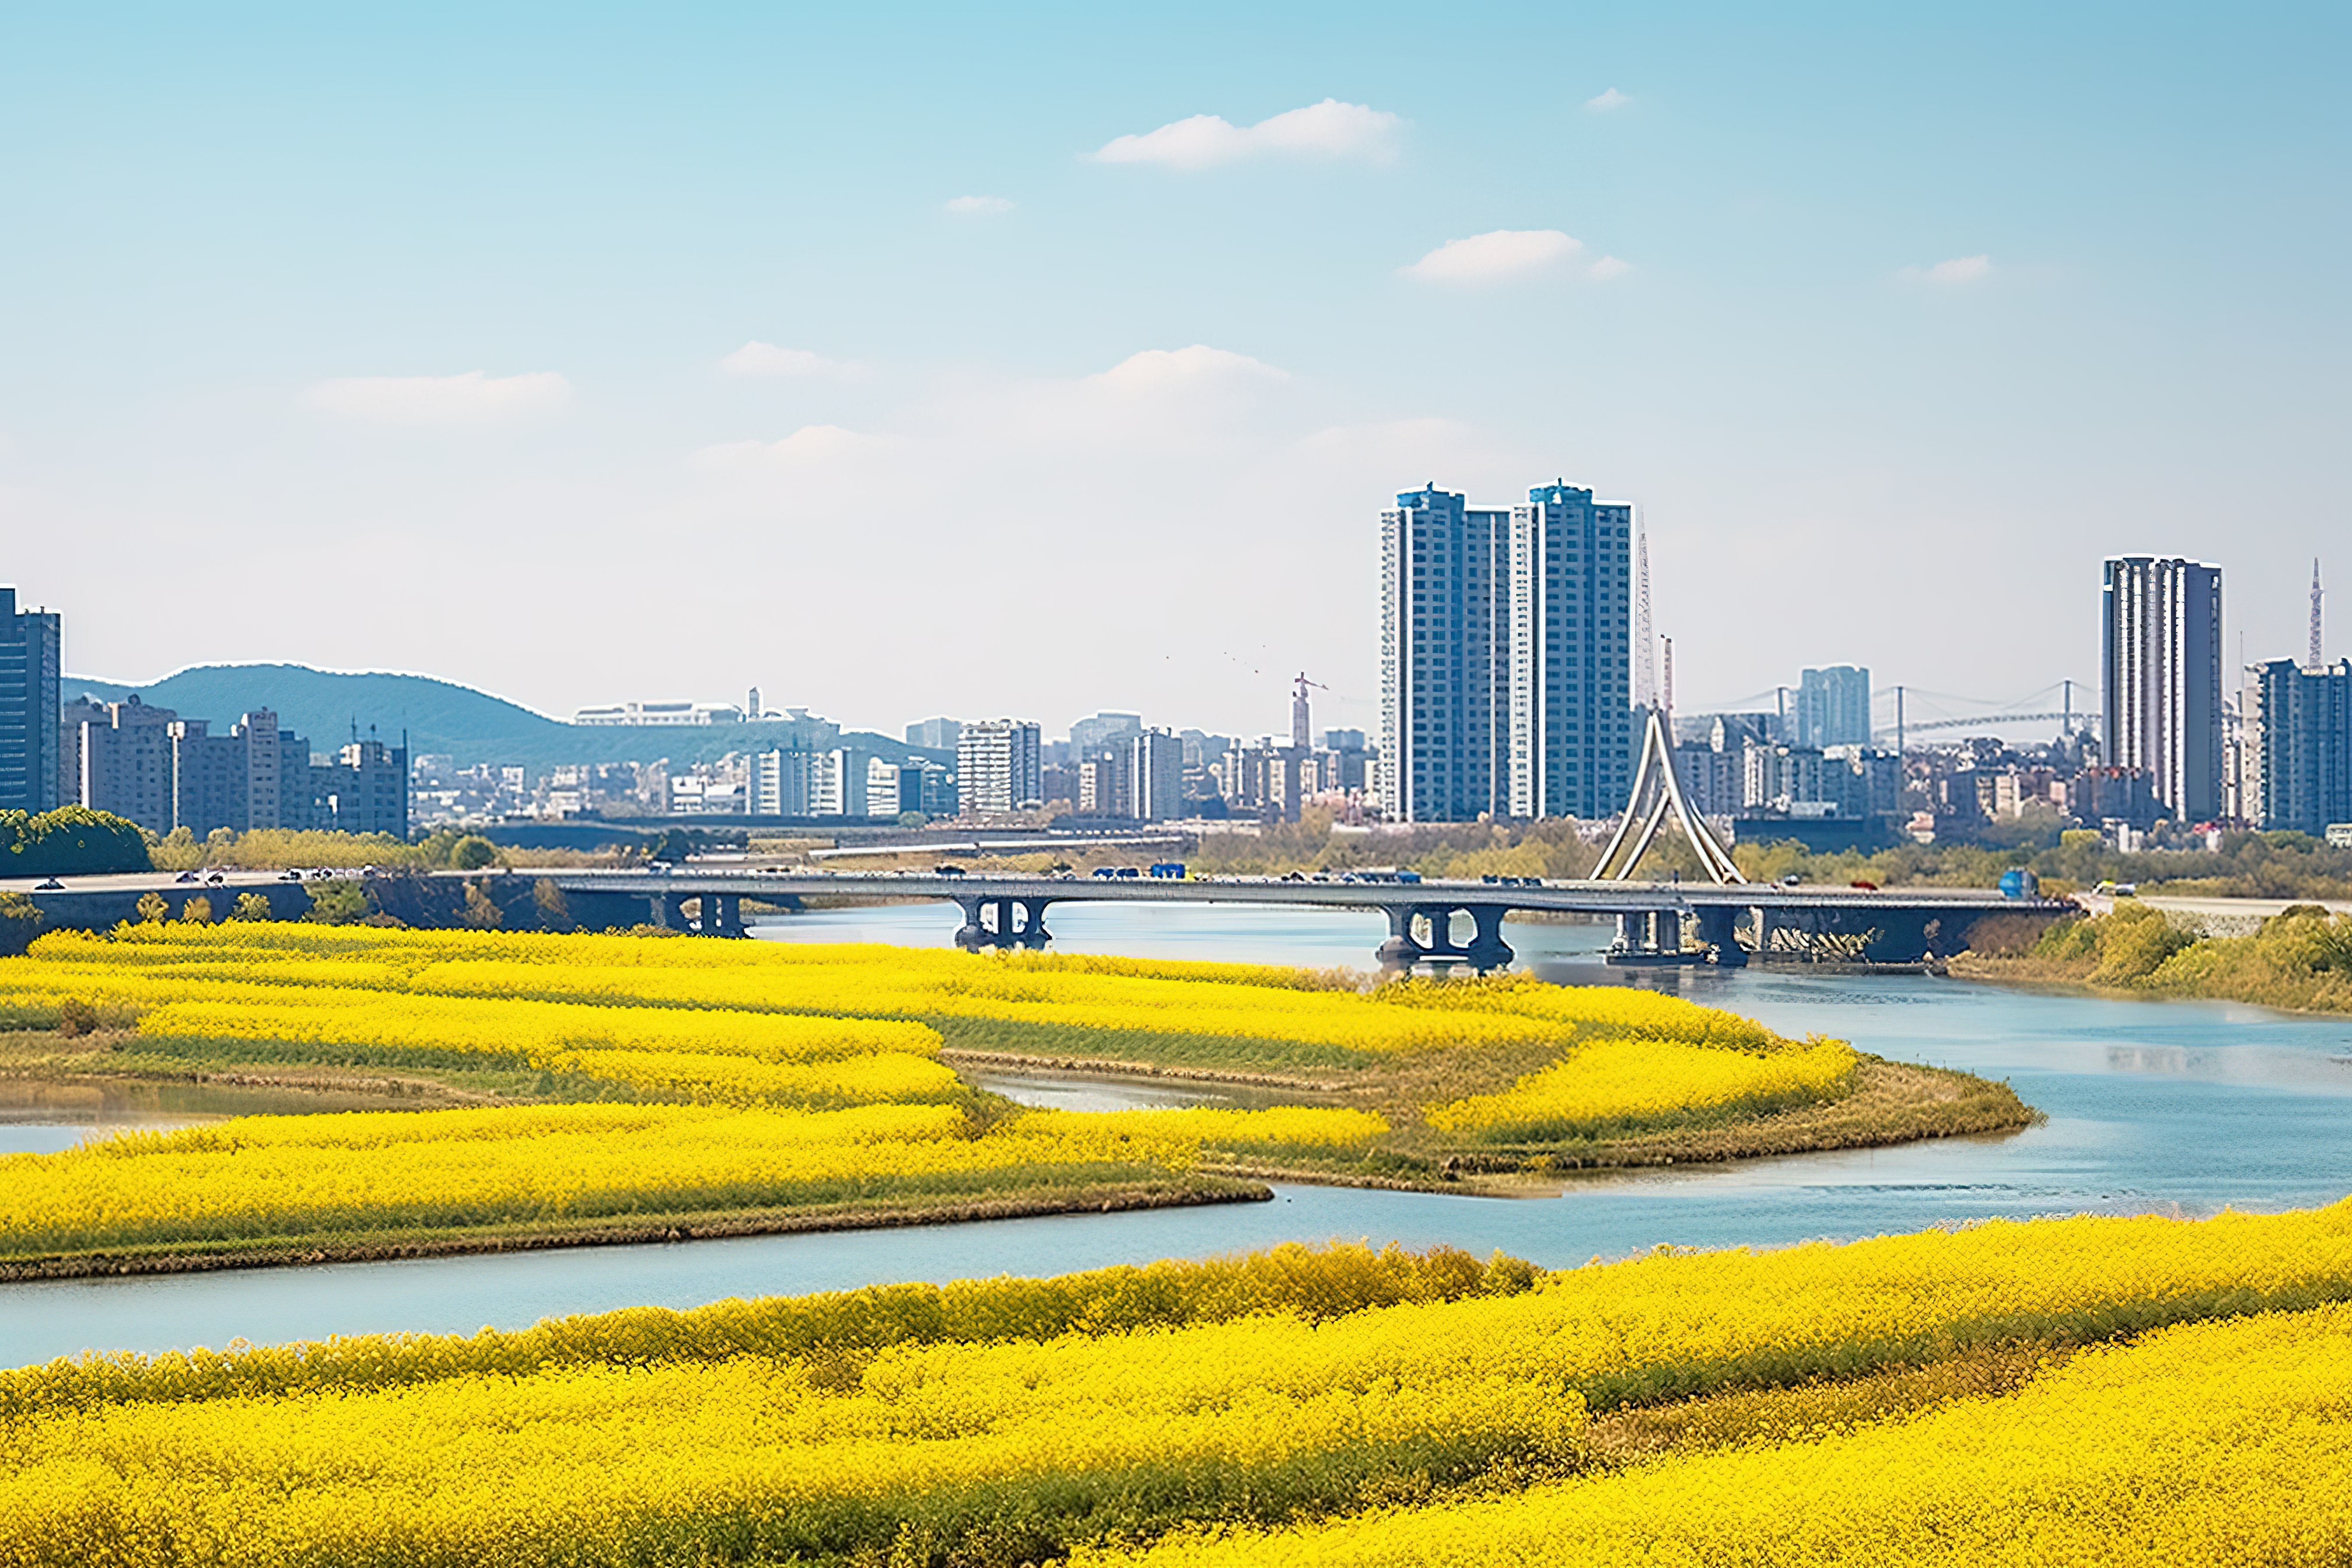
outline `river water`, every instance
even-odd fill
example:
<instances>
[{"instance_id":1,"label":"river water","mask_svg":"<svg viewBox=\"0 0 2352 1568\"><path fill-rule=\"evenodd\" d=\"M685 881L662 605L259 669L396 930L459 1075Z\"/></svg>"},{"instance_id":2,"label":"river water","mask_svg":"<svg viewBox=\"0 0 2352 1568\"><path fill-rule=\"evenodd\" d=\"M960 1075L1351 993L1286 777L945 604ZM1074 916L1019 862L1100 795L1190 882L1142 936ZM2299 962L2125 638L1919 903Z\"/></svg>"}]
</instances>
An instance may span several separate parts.
<instances>
[{"instance_id":1,"label":"river water","mask_svg":"<svg viewBox=\"0 0 2352 1568\"><path fill-rule=\"evenodd\" d=\"M2352 1018L2295 1017L2231 1004L2121 1001L1995 988L1926 976L1819 976L1753 971L1667 973L1654 983L1756 1017L1786 1035L1830 1034L1882 1055L2005 1078L2048 1120L2014 1134L1575 1180L1558 1197L1506 1200L1286 1185L1272 1203L901 1229L163 1277L0 1286L0 1365L19 1365L90 1348L147 1351L394 1331L444 1332L526 1326L542 1317L648 1303L684 1308L723 1298L849 1288L872 1282L1062 1271L1333 1237L1502 1250L1554 1267L1665 1245L1761 1247L1903 1231L1997 1215L2281 1209L2330 1203L2352 1190ZM1315 910L1074 905L1053 914L1058 947L1135 955L1364 967L1386 926L1378 915ZM959 919L950 905L814 912L759 928L770 939L946 944ZM1597 961L1610 931L1597 925L1511 923L1505 933L1528 968L1559 982L1623 982ZM999 1087L1040 1102L1084 1108L1168 1101L1168 1089L1139 1091L1076 1079ZM103 1114L38 1118L21 1109L0 1131L0 1149L48 1148L112 1126Z\"/></svg>"}]
</instances>

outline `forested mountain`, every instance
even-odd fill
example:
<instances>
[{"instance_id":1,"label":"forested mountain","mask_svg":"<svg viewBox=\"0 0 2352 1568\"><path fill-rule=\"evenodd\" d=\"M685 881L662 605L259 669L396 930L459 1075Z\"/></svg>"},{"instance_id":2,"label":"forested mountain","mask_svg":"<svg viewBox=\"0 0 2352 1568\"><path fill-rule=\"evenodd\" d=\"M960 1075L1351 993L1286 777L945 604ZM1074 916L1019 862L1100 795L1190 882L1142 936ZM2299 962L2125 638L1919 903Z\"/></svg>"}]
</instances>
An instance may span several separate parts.
<instances>
[{"instance_id":1,"label":"forested mountain","mask_svg":"<svg viewBox=\"0 0 2352 1568\"><path fill-rule=\"evenodd\" d=\"M316 752L332 752L359 733L399 745L404 733L412 754L449 753L460 766L487 763L541 767L557 763L713 760L729 752L762 751L788 743L789 726L780 723L744 723L696 728L579 727L463 685L429 677L404 674L330 672L290 664L199 665L143 686L69 675L60 688L67 701L84 695L105 702L131 696L192 719L206 719L222 733L246 711L266 708L277 713L280 726L306 736ZM893 759L917 755L949 761L949 753L915 749L887 736L845 733L840 742Z\"/></svg>"}]
</instances>

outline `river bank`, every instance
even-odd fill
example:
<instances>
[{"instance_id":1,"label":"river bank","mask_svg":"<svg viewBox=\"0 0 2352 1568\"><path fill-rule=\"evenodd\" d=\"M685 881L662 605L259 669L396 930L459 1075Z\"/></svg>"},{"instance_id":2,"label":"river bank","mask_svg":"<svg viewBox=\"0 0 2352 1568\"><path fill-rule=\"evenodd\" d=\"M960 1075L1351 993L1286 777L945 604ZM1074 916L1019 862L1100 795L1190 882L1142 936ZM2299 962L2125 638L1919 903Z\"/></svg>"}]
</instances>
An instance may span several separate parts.
<instances>
[{"instance_id":1,"label":"river bank","mask_svg":"<svg viewBox=\"0 0 2352 1568\"><path fill-rule=\"evenodd\" d=\"M2235 1002L2306 1014L2352 1015L2352 919L2316 904L2282 904L2257 917L2122 898L2092 917L2054 927L2024 952L1961 954L1948 965L1951 975L1967 980L2069 989L2090 994ZM2233 928L2214 934L2214 923Z\"/></svg>"},{"instance_id":2,"label":"river bank","mask_svg":"<svg viewBox=\"0 0 2352 1568\"><path fill-rule=\"evenodd\" d=\"M152 1276L542 1251L547 1249L629 1247L759 1237L889 1229L1080 1214L1114 1214L1217 1204L1269 1202L1275 1194L1264 1184L1223 1174L1202 1173L1155 1181L911 1202L850 1204L762 1210L696 1210L631 1216L625 1224L593 1220L487 1226L420 1235L413 1231L254 1238L250 1243L106 1250L0 1261L0 1284L112 1277Z\"/></svg>"}]
</instances>

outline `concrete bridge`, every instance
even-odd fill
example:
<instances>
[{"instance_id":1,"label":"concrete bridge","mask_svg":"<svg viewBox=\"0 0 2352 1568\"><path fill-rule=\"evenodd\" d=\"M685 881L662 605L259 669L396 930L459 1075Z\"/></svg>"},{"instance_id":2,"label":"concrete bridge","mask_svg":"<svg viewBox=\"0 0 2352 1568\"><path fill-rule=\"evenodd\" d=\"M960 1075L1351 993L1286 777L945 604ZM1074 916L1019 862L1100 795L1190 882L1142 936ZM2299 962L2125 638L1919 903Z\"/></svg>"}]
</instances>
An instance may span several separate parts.
<instances>
[{"instance_id":1,"label":"concrete bridge","mask_svg":"<svg viewBox=\"0 0 2352 1568\"><path fill-rule=\"evenodd\" d=\"M1611 916L1618 928L1610 960L1629 964L1841 962L1917 965L1964 951L1979 921L2008 917L2042 925L2076 907L2063 900L2006 899L1987 890L1926 889L1876 891L1848 888L1627 881L1359 881L1237 877L1181 879L788 871L684 867L667 869L443 872L421 880L436 895L427 906L404 873L384 879L383 892L406 894L399 906L418 923L444 923L463 902L463 883L480 882L502 909L529 910L540 883L553 883L572 922L593 929L648 924L709 934L742 936L745 899L790 906L807 900L842 897L951 902L962 910L955 940L966 948L1044 948L1051 906L1075 902L1307 906L1378 911L1391 930L1374 954L1384 967L1462 966L1483 972L1507 966L1515 957L1503 931L1505 915L1514 910ZM137 916L140 897L154 891L175 919L190 898L205 897L220 919L241 892L260 893L278 920L301 918L317 881L289 882L272 873L226 872L220 880L180 881L166 872L69 879L64 889L37 890L27 879L0 884L34 899L51 926L100 931Z\"/></svg>"},{"instance_id":2,"label":"concrete bridge","mask_svg":"<svg viewBox=\"0 0 2352 1568\"><path fill-rule=\"evenodd\" d=\"M1373 910L1387 916L1391 933L1375 952L1383 967L1401 971L1423 964L1461 965L1483 972L1507 966L1515 957L1503 934L1504 916L1514 910L1610 916L1618 923L1612 963L1745 964L1752 959L1895 964L1929 963L1964 951L1979 921L2005 916L2043 925L2075 908L2065 900L2007 899L1989 890L1934 889L1887 890L1761 884L1599 881L1360 881L1260 878L1171 879L760 871L682 868L670 870L548 872L576 919L588 925L654 924L718 934L741 935L743 899L782 902L841 896L952 901L963 911L956 940L966 948L1041 948L1051 940L1046 913L1055 903L1108 902L1326 907Z\"/></svg>"}]
</instances>

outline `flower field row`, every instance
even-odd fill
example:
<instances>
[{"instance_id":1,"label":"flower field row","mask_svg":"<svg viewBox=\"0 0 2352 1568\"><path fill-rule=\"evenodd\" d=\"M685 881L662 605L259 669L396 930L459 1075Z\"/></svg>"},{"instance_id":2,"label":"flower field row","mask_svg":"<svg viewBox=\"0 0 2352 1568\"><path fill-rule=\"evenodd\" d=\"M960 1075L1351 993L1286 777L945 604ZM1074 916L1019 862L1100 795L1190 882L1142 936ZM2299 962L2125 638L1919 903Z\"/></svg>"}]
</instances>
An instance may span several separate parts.
<instances>
[{"instance_id":1,"label":"flower field row","mask_svg":"<svg viewBox=\"0 0 2352 1568\"><path fill-rule=\"evenodd\" d=\"M110 997L167 994L174 985L227 982L359 987L402 993L901 1019L970 1019L1116 1033L1168 1034L1297 1044L1368 1060L1398 1051L1482 1044L1566 1043L1576 1038L1633 1037L1754 1051L1782 1043L1756 1023L1677 999L1616 988L1569 989L1522 984L1391 986L1372 994L1309 987L1301 973L1236 965L1189 965L1035 953L980 962L962 952L881 947L647 941L636 938L250 925L128 927L110 940L56 932L34 944L33 963L7 984L32 991L45 984L38 971L56 966L58 984L101 987L116 973Z\"/></svg>"},{"instance_id":2,"label":"flower field row","mask_svg":"<svg viewBox=\"0 0 2352 1568\"><path fill-rule=\"evenodd\" d=\"M1388 1510L1287 1529L1189 1532L1148 1550L1076 1551L1072 1568L1443 1568L1467 1565L1822 1564L2252 1565L2318 1568L2352 1559L2352 1309L2336 1307L2168 1329L2135 1344L2094 1351L2042 1375L2012 1396L1968 1399L1919 1416L1864 1422L1852 1431L1675 1457L1628 1471L1556 1481L1514 1495Z\"/></svg>"},{"instance_id":3,"label":"flower field row","mask_svg":"<svg viewBox=\"0 0 2352 1568\"><path fill-rule=\"evenodd\" d=\"M730 1299L685 1311L646 1307L544 1321L519 1332L485 1329L471 1337L374 1334L228 1351L84 1356L0 1372L0 1424L97 1405L360 1391L485 1373L510 1376L593 1363L635 1365L721 1362L738 1356L850 1355L912 1343L979 1343L1185 1327L1274 1313L1319 1322L1373 1307L1521 1292L1533 1287L1538 1270L1499 1254L1486 1262L1444 1246L1423 1254L1339 1242L1313 1248L1291 1242L1246 1255L1124 1266L1045 1279L1015 1278L883 1285L799 1297Z\"/></svg>"},{"instance_id":4,"label":"flower field row","mask_svg":"<svg viewBox=\"0 0 2352 1568\"><path fill-rule=\"evenodd\" d=\"M126 1136L56 1153L0 1156L0 1255L19 1258L100 1249L490 1226L890 1200L1009 1185L1054 1186L1166 1176L1192 1163L1198 1146L1182 1137L1095 1132L1075 1119L1009 1121L974 1138L954 1107L880 1105L820 1113L677 1106L567 1105L487 1110L250 1118L163 1134Z\"/></svg>"},{"instance_id":5,"label":"flower field row","mask_svg":"<svg viewBox=\"0 0 2352 1568\"><path fill-rule=\"evenodd\" d=\"M953 1100L966 1092L953 1072L935 1059L940 1037L923 1025L898 1021L543 1003L520 1000L406 996L322 987L256 1000L168 1002L141 1015L137 1026L142 1048L185 1054L224 1052L243 1060L290 1060L417 1067L523 1066L619 1086L647 1096L814 1108L901 1100Z\"/></svg>"},{"instance_id":6,"label":"flower field row","mask_svg":"<svg viewBox=\"0 0 2352 1568\"><path fill-rule=\"evenodd\" d=\"M1547 1276L1516 1294L1507 1275L1399 1299L1359 1262L1329 1282L1333 1311L1286 1282L1221 1321L1155 1311L1139 1282L971 1289L973 1326L1035 1291L1034 1333L907 1331L881 1296L586 1321L467 1341L341 1341L315 1352L70 1363L0 1376L0 1536L12 1562L500 1564L852 1557L1013 1563L1128 1541L1147 1563L2110 1561L2101 1544L2150 1560L2340 1561L2352 1346L2352 1216L2343 1205L2283 1216L2030 1222L1768 1253L1664 1254ZM1989 1344L2080 1347L2210 1318L2234 1319L2080 1356L2009 1396L1943 1398L1924 1415L1891 1405L1847 1433L1802 1432L1603 1474L1586 1413L1860 1376ZM1318 1525L1297 1518L1422 1496L1460 1480L1484 1491ZM1133 1283L1148 1305L1088 1320ZM942 1299L915 1296L904 1310L931 1326ZM1183 1305L1182 1275L1155 1297Z\"/></svg>"},{"instance_id":7,"label":"flower field row","mask_svg":"<svg viewBox=\"0 0 2352 1568\"><path fill-rule=\"evenodd\" d=\"M1649 1040L1600 1040L1573 1047L1565 1059L1524 1078L1507 1092L1472 1097L1428 1110L1430 1125L1496 1142L1549 1142L1690 1121L1698 1117L1759 1113L1835 1098L1850 1088L1859 1056L1843 1042L1825 1040L1759 1054Z\"/></svg>"}]
</instances>

